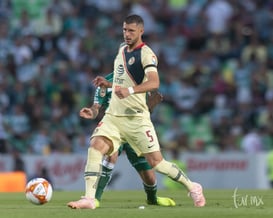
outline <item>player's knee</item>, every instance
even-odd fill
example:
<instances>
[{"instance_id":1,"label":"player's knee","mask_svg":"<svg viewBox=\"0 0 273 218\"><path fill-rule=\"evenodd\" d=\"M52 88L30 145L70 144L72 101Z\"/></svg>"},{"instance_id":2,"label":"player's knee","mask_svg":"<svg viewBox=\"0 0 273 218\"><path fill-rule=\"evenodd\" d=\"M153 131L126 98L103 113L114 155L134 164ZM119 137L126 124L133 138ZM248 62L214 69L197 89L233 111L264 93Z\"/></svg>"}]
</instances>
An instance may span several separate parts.
<instances>
[{"instance_id":1,"label":"player's knee","mask_svg":"<svg viewBox=\"0 0 273 218\"><path fill-rule=\"evenodd\" d=\"M153 168L158 172L169 176L171 168L172 168L172 163L169 162L164 159L163 159Z\"/></svg>"},{"instance_id":2,"label":"player's knee","mask_svg":"<svg viewBox=\"0 0 273 218\"><path fill-rule=\"evenodd\" d=\"M156 163L153 167L156 171L159 171L160 167L161 169L161 164L163 163L160 163L164 160L161 161Z\"/></svg>"},{"instance_id":3,"label":"player's knee","mask_svg":"<svg viewBox=\"0 0 273 218\"><path fill-rule=\"evenodd\" d=\"M152 152L154 153L149 153L145 155L145 157L147 161L152 168L156 168L157 165L161 162L162 162L163 158L160 152Z\"/></svg>"},{"instance_id":4,"label":"player's knee","mask_svg":"<svg viewBox=\"0 0 273 218\"><path fill-rule=\"evenodd\" d=\"M91 147L101 152L103 155L108 153L112 151L113 147L112 141L102 136L96 136L91 139L90 146Z\"/></svg>"}]
</instances>

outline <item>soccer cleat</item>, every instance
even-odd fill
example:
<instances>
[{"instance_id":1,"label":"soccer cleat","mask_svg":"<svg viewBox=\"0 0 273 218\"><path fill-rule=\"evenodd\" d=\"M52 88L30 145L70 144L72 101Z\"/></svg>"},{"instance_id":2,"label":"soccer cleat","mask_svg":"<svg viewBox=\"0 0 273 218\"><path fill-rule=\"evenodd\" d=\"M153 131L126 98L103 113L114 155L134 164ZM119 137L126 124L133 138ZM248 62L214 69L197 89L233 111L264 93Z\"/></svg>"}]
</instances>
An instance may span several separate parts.
<instances>
[{"instance_id":1,"label":"soccer cleat","mask_svg":"<svg viewBox=\"0 0 273 218\"><path fill-rule=\"evenodd\" d=\"M171 198L163 197L157 197L157 198L156 202L152 202L147 200L147 204L152 205L164 206L169 207L174 206L176 205L175 200L174 202Z\"/></svg>"},{"instance_id":2,"label":"soccer cleat","mask_svg":"<svg viewBox=\"0 0 273 218\"><path fill-rule=\"evenodd\" d=\"M81 197L81 199L77 201L73 201L68 203L67 206L73 209L94 209L96 208L96 204L94 199L92 198Z\"/></svg>"},{"instance_id":3,"label":"soccer cleat","mask_svg":"<svg viewBox=\"0 0 273 218\"><path fill-rule=\"evenodd\" d=\"M100 206L100 201L96 199L95 200L95 204L96 208L99 208Z\"/></svg>"},{"instance_id":4,"label":"soccer cleat","mask_svg":"<svg viewBox=\"0 0 273 218\"><path fill-rule=\"evenodd\" d=\"M164 197L157 197L157 205L162 206L174 206L176 205L175 201L170 198Z\"/></svg>"},{"instance_id":5,"label":"soccer cleat","mask_svg":"<svg viewBox=\"0 0 273 218\"><path fill-rule=\"evenodd\" d=\"M198 183L193 183L193 188L189 191L188 196L189 196L193 199L194 203L194 206L198 207L202 207L205 206L206 202L205 198L203 194L203 190L201 185Z\"/></svg>"}]
</instances>

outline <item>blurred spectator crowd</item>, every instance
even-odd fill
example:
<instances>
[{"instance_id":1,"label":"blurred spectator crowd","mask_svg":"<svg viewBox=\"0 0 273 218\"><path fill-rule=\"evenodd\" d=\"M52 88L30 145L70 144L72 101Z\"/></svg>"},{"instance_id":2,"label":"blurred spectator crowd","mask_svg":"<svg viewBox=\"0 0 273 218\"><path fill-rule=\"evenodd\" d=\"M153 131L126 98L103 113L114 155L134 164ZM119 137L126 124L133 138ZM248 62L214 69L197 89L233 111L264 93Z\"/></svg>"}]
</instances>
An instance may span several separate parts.
<instances>
[{"instance_id":1,"label":"blurred spectator crowd","mask_svg":"<svg viewBox=\"0 0 273 218\"><path fill-rule=\"evenodd\" d=\"M273 1L267 0L134 0L38 0L30 1L32 5L28 9L26 0L0 0L0 153L9 153L15 150L21 153L41 154L46 155L52 153L85 153L89 143L89 135L100 118L94 121L81 119L78 114L82 106L91 106L95 89L91 82L97 75L105 75L112 72L113 63L119 44L123 41L122 32L122 23L125 16L132 13L140 14L145 22L145 32L144 41L153 48L159 59L159 71L161 79L160 90L164 96L164 101L157 107L152 116L163 149L170 149L176 158L182 151L201 152L228 152L233 151L252 152L267 151L273 149ZM39 5L33 10L34 2Z\"/></svg>"}]
</instances>

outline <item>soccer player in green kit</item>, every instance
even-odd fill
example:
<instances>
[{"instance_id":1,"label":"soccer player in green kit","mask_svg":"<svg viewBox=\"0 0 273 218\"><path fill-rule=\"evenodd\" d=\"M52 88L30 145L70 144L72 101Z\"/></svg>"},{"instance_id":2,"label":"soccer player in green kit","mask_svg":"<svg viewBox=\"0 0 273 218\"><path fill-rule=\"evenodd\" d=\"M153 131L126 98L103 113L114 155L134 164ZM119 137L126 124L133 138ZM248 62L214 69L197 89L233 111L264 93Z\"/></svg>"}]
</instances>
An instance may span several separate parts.
<instances>
[{"instance_id":1,"label":"soccer player in green kit","mask_svg":"<svg viewBox=\"0 0 273 218\"><path fill-rule=\"evenodd\" d=\"M128 15L123 22L123 36L125 44L119 48L117 55L114 61L113 74L113 83L110 84L104 77L97 77L93 82L95 86L106 87L112 88L112 92L109 105L103 117L91 135L90 146L87 152L87 160L84 173L85 183L85 194L80 200L67 202L67 206L73 209L95 209L95 194L97 189L97 185L101 175L101 164L105 155L113 155L119 148L122 143L128 142L138 156L144 156L151 167L159 173L169 177L184 186L188 191L188 195L192 198L194 206L199 207L204 207L206 203L202 185L197 182L192 181L176 164L165 159L162 154L156 131L150 117L150 111L147 105L146 97L148 93L160 87L160 81L157 68L158 62L157 57L150 47L142 41L142 36L144 32L144 20L138 15Z\"/></svg>"},{"instance_id":2,"label":"soccer player in green kit","mask_svg":"<svg viewBox=\"0 0 273 218\"><path fill-rule=\"evenodd\" d=\"M159 197L156 195L157 191L156 177L154 172L151 167L147 162L144 157L138 157L134 151L127 142L120 147L118 151L111 156L106 156L102 163L102 174L99 181L97 188L95 197L96 199L96 208L100 207L100 203L103 192L110 180L112 175L113 169L118 157L124 150L128 159L132 166L136 169L140 176L143 182L144 189L147 196L146 202L151 205L168 206L175 206L175 203L172 199L163 197ZM90 108L85 107L80 110L80 116L87 119L95 119L99 113L99 109L105 109L108 107L108 103L111 96L112 88L104 88L98 87L95 92L93 104ZM113 74L111 73L105 77L110 83L113 79Z\"/></svg>"}]
</instances>

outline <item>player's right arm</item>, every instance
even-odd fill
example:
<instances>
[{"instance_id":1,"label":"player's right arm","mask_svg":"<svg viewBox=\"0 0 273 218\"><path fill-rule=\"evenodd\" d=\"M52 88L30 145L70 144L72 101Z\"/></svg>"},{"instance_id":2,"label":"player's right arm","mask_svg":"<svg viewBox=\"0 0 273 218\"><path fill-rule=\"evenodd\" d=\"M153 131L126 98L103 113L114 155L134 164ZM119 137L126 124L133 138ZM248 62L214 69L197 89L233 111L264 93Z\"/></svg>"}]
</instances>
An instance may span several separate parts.
<instances>
[{"instance_id":1,"label":"player's right arm","mask_svg":"<svg viewBox=\"0 0 273 218\"><path fill-rule=\"evenodd\" d=\"M109 81L105 78L101 76L97 76L93 81L93 84L97 87L101 86L99 87L111 88L112 86L112 82Z\"/></svg>"},{"instance_id":2,"label":"player's right arm","mask_svg":"<svg viewBox=\"0 0 273 218\"><path fill-rule=\"evenodd\" d=\"M94 119L98 116L100 108L103 106L104 107L108 107L108 103L110 96L108 93L107 89L105 87L112 87L113 73L110 73L104 77L97 77L96 76L97 80L95 79L96 82L101 83L98 81L102 81L102 84L99 84L96 89L95 92L93 103L94 104L90 107L85 107L80 110L80 116L87 119Z\"/></svg>"},{"instance_id":3,"label":"player's right arm","mask_svg":"<svg viewBox=\"0 0 273 218\"><path fill-rule=\"evenodd\" d=\"M91 107L85 107L81 109L79 114L80 116L81 117L87 119L94 119L98 116L99 112L100 107L101 109L102 104L102 100L103 100L100 96L100 87L97 87L95 91L95 93L93 103Z\"/></svg>"},{"instance_id":4,"label":"player's right arm","mask_svg":"<svg viewBox=\"0 0 273 218\"><path fill-rule=\"evenodd\" d=\"M97 116L99 112L99 110L101 106L100 104L96 103L94 103L91 107L87 108L89 107L85 107L81 109L79 114L80 116L81 117L87 119L95 119Z\"/></svg>"}]
</instances>

